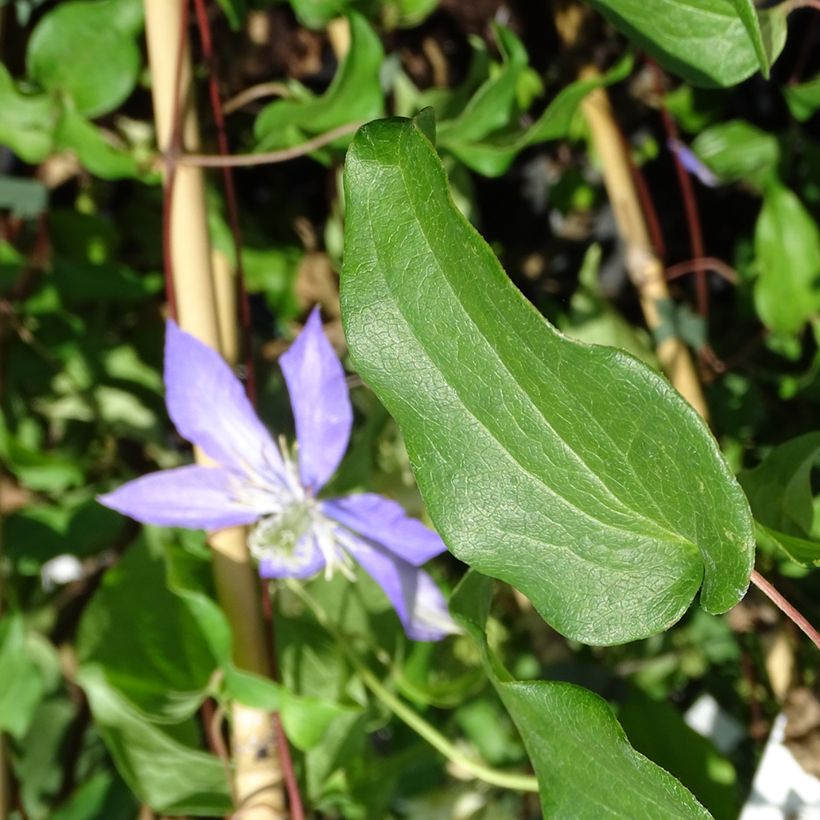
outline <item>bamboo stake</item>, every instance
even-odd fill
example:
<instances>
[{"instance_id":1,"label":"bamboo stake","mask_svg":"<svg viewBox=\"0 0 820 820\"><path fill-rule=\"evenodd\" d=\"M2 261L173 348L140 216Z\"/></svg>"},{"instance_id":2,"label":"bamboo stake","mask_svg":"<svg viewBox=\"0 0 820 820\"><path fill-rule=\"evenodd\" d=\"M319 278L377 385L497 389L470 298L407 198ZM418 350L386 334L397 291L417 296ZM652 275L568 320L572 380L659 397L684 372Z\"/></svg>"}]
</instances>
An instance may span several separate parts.
<instances>
[{"instance_id":1,"label":"bamboo stake","mask_svg":"<svg viewBox=\"0 0 820 820\"><path fill-rule=\"evenodd\" d=\"M236 323L226 318L233 305L219 311L208 232L202 168L174 167L171 215L171 257L179 326L222 353L238 350ZM171 157L175 148L198 151L199 141L196 113L191 101L191 61L183 25L183 3L188 0L145 0L146 28L158 146ZM232 528L210 535L217 595L232 629L234 662L242 669L269 677L271 671L262 619L257 576L248 554L244 528ZM281 768L279 763L273 714L234 704L231 711L235 798L242 817L251 820L279 820L286 817ZM224 291L225 270L220 271L219 292ZM182 145L175 145L175 128L178 124ZM202 452L196 452L197 462L208 463ZM180 64L179 43L186 43Z\"/></svg>"},{"instance_id":2,"label":"bamboo stake","mask_svg":"<svg viewBox=\"0 0 820 820\"><path fill-rule=\"evenodd\" d=\"M650 331L657 332L662 323L658 305L671 299L663 266L652 246L647 225L632 176L626 150L613 114L606 89L600 88L592 91L584 98L581 108L601 163L604 182L613 210L619 233L625 246L627 272L638 293L645 320ZM657 343L657 355L663 369L673 385L704 419L708 421L708 409L691 355L680 338L671 334ZM569 5L560 8L556 15L557 29L567 45L574 46L580 38L586 15L577 5ZM587 66L580 71L580 77L588 79L599 74L595 67Z\"/></svg>"}]
</instances>

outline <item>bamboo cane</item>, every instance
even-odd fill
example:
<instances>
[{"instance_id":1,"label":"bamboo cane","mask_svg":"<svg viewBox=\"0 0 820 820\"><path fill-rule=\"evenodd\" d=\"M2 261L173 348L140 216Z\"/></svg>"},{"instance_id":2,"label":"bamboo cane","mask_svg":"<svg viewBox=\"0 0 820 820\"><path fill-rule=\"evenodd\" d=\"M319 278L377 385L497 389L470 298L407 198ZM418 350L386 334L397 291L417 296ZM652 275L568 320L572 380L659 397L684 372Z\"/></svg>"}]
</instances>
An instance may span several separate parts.
<instances>
[{"instance_id":1,"label":"bamboo cane","mask_svg":"<svg viewBox=\"0 0 820 820\"><path fill-rule=\"evenodd\" d=\"M601 164L601 170L620 236L625 246L627 272L638 293L647 326L653 333L662 326L659 305L671 299L661 260L653 250L646 222L632 176L626 151L612 111L606 89L600 87L590 92L580 106ZM663 369L676 389L704 419L708 421L708 409L697 373L689 351L681 339L669 334L657 342L657 355ZM559 33L567 45L574 47L581 37L588 13L575 4L559 6L556 22ZM599 74L594 66L584 66L579 77L588 79Z\"/></svg>"},{"instance_id":2,"label":"bamboo cane","mask_svg":"<svg viewBox=\"0 0 820 820\"><path fill-rule=\"evenodd\" d=\"M218 307L218 295L224 292L225 271L220 271L219 286L215 285L208 232L202 168L176 166L173 170L173 191L171 213L171 258L179 326L220 352L235 356L237 349L236 322L226 320L234 305ZM158 146L165 153L173 152L176 124L179 128L183 150L196 151L200 147L197 121L190 91L192 71L186 36L182 31L184 0L145 0L146 28ZM257 576L249 555L243 528L230 528L210 535L217 595L232 629L234 662L243 670L270 676L268 653L261 614ZM278 757L273 715L236 704L231 709L234 793L238 809L246 820L278 820L286 817L282 772ZM208 462L202 453L196 452L198 462ZM180 42L185 44L183 55L179 55Z\"/></svg>"}]
</instances>

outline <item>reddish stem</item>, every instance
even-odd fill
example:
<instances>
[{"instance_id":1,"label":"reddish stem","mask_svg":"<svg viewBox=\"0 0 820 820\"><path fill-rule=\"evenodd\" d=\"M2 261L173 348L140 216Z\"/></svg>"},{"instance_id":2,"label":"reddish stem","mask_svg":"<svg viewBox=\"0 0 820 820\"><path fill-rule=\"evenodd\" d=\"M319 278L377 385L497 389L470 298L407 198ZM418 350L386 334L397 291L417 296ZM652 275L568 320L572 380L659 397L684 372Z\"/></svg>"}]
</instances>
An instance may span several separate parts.
<instances>
[{"instance_id":1,"label":"reddish stem","mask_svg":"<svg viewBox=\"0 0 820 820\"><path fill-rule=\"evenodd\" d=\"M666 269L665 274L668 281L683 276L701 269L712 270L726 281L733 285L737 285L739 280L739 275L730 265L715 257L700 257L702 258L689 260L670 266Z\"/></svg>"},{"instance_id":2,"label":"reddish stem","mask_svg":"<svg viewBox=\"0 0 820 820\"><path fill-rule=\"evenodd\" d=\"M230 167L224 166L222 170L223 183L225 191L228 219L234 247L243 346L245 355L246 377L246 391L252 403L256 404L256 379L252 351L252 339L249 298L245 284L239 214L234 177ZM204 0L194 0L200 38L204 56L209 68L209 95L217 136L217 143L220 156L225 157L230 156L230 148L225 125L225 119L219 89L217 68L212 35L206 10Z\"/></svg>"},{"instance_id":3,"label":"reddish stem","mask_svg":"<svg viewBox=\"0 0 820 820\"><path fill-rule=\"evenodd\" d=\"M762 576L754 569L751 574L751 582L759 589L814 643L816 647L820 650L820 634L798 610Z\"/></svg>"},{"instance_id":4,"label":"reddish stem","mask_svg":"<svg viewBox=\"0 0 820 820\"><path fill-rule=\"evenodd\" d=\"M691 178L676 153L672 151L679 187L682 195L690 242L691 255L694 260L699 260L705 256L702 231L694 189ZM668 140L679 140L679 134L676 124L666 108L663 73L654 61L648 59L647 61L654 75L656 88L660 101L659 110ZM709 298L705 266L701 265L695 268L697 311L702 316L708 316Z\"/></svg>"},{"instance_id":5,"label":"reddish stem","mask_svg":"<svg viewBox=\"0 0 820 820\"><path fill-rule=\"evenodd\" d=\"M246 367L246 390L252 403L256 404L256 382L252 351L252 340L249 299L245 285L238 203L232 169L227 165L222 168L228 218L235 252L237 284L239 292L240 318ZM210 102L217 134L217 143L220 157L230 156L230 147L226 131L224 114L219 89L218 74L211 30L204 0L194 0L203 55L209 67L209 90ZM283 775L292 820L304 820L304 810L288 742L278 712L271 715L274 724L279 760ZM262 611L267 639L267 646L272 677L276 678L275 639L271 604L267 582L262 582Z\"/></svg>"}]
</instances>

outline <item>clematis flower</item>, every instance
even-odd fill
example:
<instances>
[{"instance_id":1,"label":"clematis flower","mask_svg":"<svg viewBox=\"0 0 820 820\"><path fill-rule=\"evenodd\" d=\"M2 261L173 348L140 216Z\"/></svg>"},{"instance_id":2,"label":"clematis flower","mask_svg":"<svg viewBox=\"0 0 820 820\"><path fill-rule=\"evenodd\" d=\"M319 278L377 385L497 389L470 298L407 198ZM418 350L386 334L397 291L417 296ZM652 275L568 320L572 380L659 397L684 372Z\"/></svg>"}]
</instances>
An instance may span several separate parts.
<instances>
[{"instance_id":1,"label":"clematis flower","mask_svg":"<svg viewBox=\"0 0 820 820\"><path fill-rule=\"evenodd\" d=\"M416 519L408 517L398 503L370 492L320 501L317 495L336 470L346 450L352 426L352 411L343 368L323 331L319 311L315 308L298 338L280 360L294 413L297 443L295 457L281 439L278 447L255 413L239 381L217 353L168 321L166 334L165 365L166 402L169 414L180 434L205 452L215 466L190 465L154 473L130 482L99 499L101 503L144 523L213 531L232 526L251 525L247 543L263 578L309 577L323 570L328 578L337 570L353 580L357 563L378 582L393 605L409 638L422 641L435 641L456 630L439 589L420 566L446 549L439 536Z\"/></svg>"}]
</instances>

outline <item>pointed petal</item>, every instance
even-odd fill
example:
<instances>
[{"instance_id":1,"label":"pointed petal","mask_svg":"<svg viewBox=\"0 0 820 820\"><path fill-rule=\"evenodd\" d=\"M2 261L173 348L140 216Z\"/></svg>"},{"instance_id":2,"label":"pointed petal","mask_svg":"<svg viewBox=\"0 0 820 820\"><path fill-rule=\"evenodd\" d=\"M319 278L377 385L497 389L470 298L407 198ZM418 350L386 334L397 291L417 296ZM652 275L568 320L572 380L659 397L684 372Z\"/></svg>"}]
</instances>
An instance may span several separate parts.
<instances>
[{"instance_id":1,"label":"pointed petal","mask_svg":"<svg viewBox=\"0 0 820 820\"><path fill-rule=\"evenodd\" d=\"M232 497L238 477L229 470L192 465L153 473L125 484L117 489L97 498L100 503L146 524L194 529L215 530L237 525L249 524L258 518L259 513L235 501Z\"/></svg>"},{"instance_id":2,"label":"pointed petal","mask_svg":"<svg viewBox=\"0 0 820 820\"><path fill-rule=\"evenodd\" d=\"M251 468L262 478L274 484L281 484L284 473L282 458L273 440L257 416L245 393L244 389L227 364L218 353L169 321L166 326L165 368L166 402L170 416L180 434L192 443L200 446L208 456L222 465L239 470Z\"/></svg>"},{"instance_id":3,"label":"pointed petal","mask_svg":"<svg viewBox=\"0 0 820 820\"><path fill-rule=\"evenodd\" d=\"M283 577L306 578L316 574L325 566L325 559L315 540L313 534L309 533L300 538L295 549L290 553L269 553L259 560L259 572L262 578L279 578Z\"/></svg>"},{"instance_id":4,"label":"pointed petal","mask_svg":"<svg viewBox=\"0 0 820 820\"><path fill-rule=\"evenodd\" d=\"M352 411L343 368L323 330L319 310L314 308L304 328L288 351L280 357L280 363L287 385L293 410L299 450L300 473L303 484L317 492L326 483L336 470L347 448L352 424Z\"/></svg>"},{"instance_id":5,"label":"pointed petal","mask_svg":"<svg viewBox=\"0 0 820 820\"><path fill-rule=\"evenodd\" d=\"M420 641L435 641L459 631L448 612L447 605L439 589L428 574L376 545L344 531L336 533L339 542L380 585L391 602L409 639Z\"/></svg>"},{"instance_id":6,"label":"pointed petal","mask_svg":"<svg viewBox=\"0 0 820 820\"><path fill-rule=\"evenodd\" d=\"M363 493L322 502L321 507L325 514L352 530L381 545L412 565L419 566L445 551L446 547L438 534L416 519L407 516L400 504L377 494Z\"/></svg>"}]
</instances>

